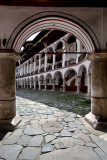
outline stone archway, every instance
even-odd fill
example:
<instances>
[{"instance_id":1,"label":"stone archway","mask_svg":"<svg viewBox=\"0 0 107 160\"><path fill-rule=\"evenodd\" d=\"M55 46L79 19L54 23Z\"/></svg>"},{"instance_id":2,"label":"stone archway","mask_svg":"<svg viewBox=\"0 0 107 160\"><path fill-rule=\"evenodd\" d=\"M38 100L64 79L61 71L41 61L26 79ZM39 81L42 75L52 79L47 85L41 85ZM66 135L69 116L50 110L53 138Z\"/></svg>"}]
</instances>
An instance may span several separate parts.
<instances>
[{"instance_id":1,"label":"stone archway","mask_svg":"<svg viewBox=\"0 0 107 160\"><path fill-rule=\"evenodd\" d=\"M44 85L44 76L42 74L39 78L39 89L44 89L45 88Z\"/></svg>"},{"instance_id":2,"label":"stone archway","mask_svg":"<svg viewBox=\"0 0 107 160\"><path fill-rule=\"evenodd\" d=\"M52 76L49 72L46 76L45 82L46 80L45 85L46 85L45 89L52 90Z\"/></svg>"},{"instance_id":3,"label":"stone archway","mask_svg":"<svg viewBox=\"0 0 107 160\"><path fill-rule=\"evenodd\" d=\"M55 79L55 89L62 90L63 86L63 76L61 72L60 71L56 71L54 74L53 79Z\"/></svg>"},{"instance_id":4,"label":"stone archway","mask_svg":"<svg viewBox=\"0 0 107 160\"><path fill-rule=\"evenodd\" d=\"M81 26L76 23L66 19L67 18L63 18L52 16L54 17L47 17L40 19L37 20L30 23L21 29L20 31L15 38L13 42L12 49L19 53L23 44L26 40L29 37L34 33L42 30L49 29L56 29L65 31L72 34L73 35L78 39L79 39L84 46L86 50L86 52L94 52L95 48L95 47L90 35L88 34L86 30L81 27ZM94 114L99 116L100 115L99 111L98 113L92 111ZM103 118L103 112L104 113L103 111L101 115ZM105 119L107 117L105 116L104 116ZM106 74L106 71L105 72ZM103 100L103 97L102 98ZM103 107L103 104L102 105ZM106 110L105 111L106 113Z\"/></svg>"},{"instance_id":5,"label":"stone archway","mask_svg":"<svg viewBox=\"0 0 107 160\"><path fill-rule=\"evenodd\" d=\"M79 39L84 46L87 52L89 52L89 53L94 51L95 49L93 42L88 33L80 26L72 21L68 20L64 18L53 16L52 17L48 17L42 18L32 22L26 26L22 29L21 29L19 33L16 37L13 44L12 48L17 52L19 53L21 50L21 48L24 42L32 35L37 32L48 29L56 29L65 31L72 34L73 35L78 39Z\"/></svg>"},{"instance_id":6,"label":"stone archway","mask_svg":"<svg viewBox=\"0 0 107 160\"><path fill-rule=\"evenodd\" d=\"M64 77L66 80L66 91L77 91L76 81L77 75L77 74L76 70L72 69L69 69L65 72Z\"/></svg>"},{"instance_id":7,"label":"stone archway","mask_svg":"<svg viewBox=\"0 0 107 160\"><path fill-rule=\"evenodd\" d=\"M87 93L87 68L83 65L81 66L80 67L78 72L78 76L81 80L81 84L80 91L84 93Z\"/></svg>"}]
</instances>

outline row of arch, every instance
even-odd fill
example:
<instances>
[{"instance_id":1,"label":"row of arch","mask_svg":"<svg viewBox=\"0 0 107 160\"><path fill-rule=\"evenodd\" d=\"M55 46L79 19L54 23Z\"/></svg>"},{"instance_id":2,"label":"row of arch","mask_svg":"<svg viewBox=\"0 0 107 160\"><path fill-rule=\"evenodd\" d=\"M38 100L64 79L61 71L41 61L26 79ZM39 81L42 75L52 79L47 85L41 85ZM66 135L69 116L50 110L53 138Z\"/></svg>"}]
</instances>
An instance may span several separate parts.
<instances>
[{"instance_id":1,"label":"row of arch","mask_svg":"<svg viewBox=\"0 0 107 160\"><path fill-rule=\"evenodd\" d=\"M85 68L87 67L84 65L82 65L79 67L78 74L76 70L71 68L72 69L68 69L65 73L60 72L62 71L56 71L53 76L52 73L48 73L44 76L43 74L38 75L40 76L28 77L21 79L16 80L17 86L17 87L32 88L39 88L40 86L40 89L52 89L53 81L54 81L55 88L63 88L63 84L65 78L66 81L66 87L68 91L75 91L77 90L76 86L79 85L75 83L77 83L77 80L75 80L79 77L81 77L81 83L82 87L81 91L85 92L87 91L87 87L86 86L88 85L86 81L87 81L87 74L90 74L91 70L90 69L90 65L89 68Z\"/></svg>"}]
</instances>

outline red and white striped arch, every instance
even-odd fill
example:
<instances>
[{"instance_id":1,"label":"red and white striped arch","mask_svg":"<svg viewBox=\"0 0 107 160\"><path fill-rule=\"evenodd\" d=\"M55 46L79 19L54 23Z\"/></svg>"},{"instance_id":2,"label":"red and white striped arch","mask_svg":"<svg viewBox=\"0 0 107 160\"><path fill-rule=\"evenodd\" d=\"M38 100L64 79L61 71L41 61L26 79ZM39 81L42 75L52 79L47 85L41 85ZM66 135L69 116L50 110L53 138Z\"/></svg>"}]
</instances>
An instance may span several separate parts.
<instances>
[{"instance_id":1,"label":"red and white striped arch","mask_svg":"<svg viewBox=\"0 0 107 160\"><path fill-rule=\"evenodd\" d=\"M47 17L40 19L33 22L26 26L18 35L15 40L13 45L13 49L17 52L20 53L21 49L22 46L27 39L31 36L37 32L44 30L51 29L56 29L65 31L72 34L81 41L81 42L84 46L87 52L93 52L95 49L94 45L90 37L86 31L81 27L75 23L71 21L61 18L53 17L52 17Z\"/></svg>"}]
</instances>

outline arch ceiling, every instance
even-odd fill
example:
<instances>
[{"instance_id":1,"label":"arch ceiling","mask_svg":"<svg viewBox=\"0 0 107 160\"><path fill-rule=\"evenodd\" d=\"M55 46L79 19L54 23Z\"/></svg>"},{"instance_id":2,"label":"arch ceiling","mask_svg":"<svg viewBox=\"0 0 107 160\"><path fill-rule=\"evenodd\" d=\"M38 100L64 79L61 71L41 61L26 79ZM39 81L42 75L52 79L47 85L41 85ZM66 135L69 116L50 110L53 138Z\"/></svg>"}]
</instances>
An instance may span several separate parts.
<instances>
[{"instance_id":1,"label":"arch ceiling","mask_svg":"<svg viewBox=\"0 0 107 160\"><path fill-rule=\"evenodd\" d=\"M94 51L95 49L93 42L88 33L81 27L77 24L71 21L64 18L54 17L47 17L34 21L22 29L19 33L15 40L12 48L17 52L19 53L21 52L21 48L25 41L31 36L35 33L43 30L55 29L65 31L72 34L73 35L81 41L81 42L84 46L87 52L89 52L89 53Z\"/></svg>"}]
</instances>

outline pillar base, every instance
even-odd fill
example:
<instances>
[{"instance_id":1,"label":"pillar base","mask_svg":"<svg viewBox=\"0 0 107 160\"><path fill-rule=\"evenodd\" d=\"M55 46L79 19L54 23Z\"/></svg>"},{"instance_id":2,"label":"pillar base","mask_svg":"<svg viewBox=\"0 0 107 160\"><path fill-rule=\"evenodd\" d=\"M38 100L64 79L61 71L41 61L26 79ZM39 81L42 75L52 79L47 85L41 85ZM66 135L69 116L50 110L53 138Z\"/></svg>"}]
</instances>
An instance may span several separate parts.
<instances>
[{"instance_id":1,"label":"pillar base","mask_svg":"<svg viewBox=\"0 0 107 160\"><path fill-rule=\"evenodd\" d=\"M17 114L13 119L1 120L0 121L0 130L4 130L11 131L15 130L15 129L21 121L21 117Z\"/></svg>"},{"instance_id":2,"label":"pillar base","mask_svg":"<svg viewBox=\"0 0 107 160\"><path fill-rule=\"evenodd\" d=\"M103 131L106 130L107 130L107 119L103 120L102 119L100 116L97 116L95 115L90 112L91 113L88 113L85 117L85 119L94 129Z\"/></svg>"},{"instance_id":3,"label":"pillar base","mask_svg":"<svg viewBox=\"0 0 107 160\"><path fill-rule=\"evenodd\" d=\"M51 91L56 91L52 89Z\"/></svg>"}]
</instances>

